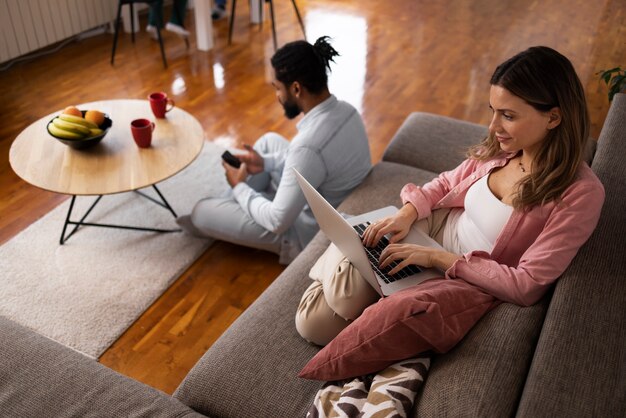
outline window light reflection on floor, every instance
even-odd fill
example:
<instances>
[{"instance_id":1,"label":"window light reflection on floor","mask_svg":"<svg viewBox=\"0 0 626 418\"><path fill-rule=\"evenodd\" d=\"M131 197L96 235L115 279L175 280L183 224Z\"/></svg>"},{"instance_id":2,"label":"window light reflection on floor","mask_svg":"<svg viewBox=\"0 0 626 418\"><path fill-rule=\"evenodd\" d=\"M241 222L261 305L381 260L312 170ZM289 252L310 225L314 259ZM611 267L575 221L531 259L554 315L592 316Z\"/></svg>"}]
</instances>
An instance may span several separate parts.
<instances>
[{"instance_id":1,"label":"window light reflection on floor","mask_svg":"<svg viewBox=\"0 0 626 418\"><path fill-rule=\"evenodd\" d=\"M175 79L172 84L172 93L175 95L179 95L185 92L187 89L185 81L180 75L177 75Z\"/></svg>"},{"instance_id":2,"label":"window light reflection on floor","mask_svg":"<svg viewBox=\"0 0 626 418\"><path fill-rule=\"evenodd\" d=\"M213 66L213 72L214 84L216 88L216 89L220 90L224 88L225 84L224 74L224 70L223 66L219 63L215 63Z\"/></svg>"}]
</instances>

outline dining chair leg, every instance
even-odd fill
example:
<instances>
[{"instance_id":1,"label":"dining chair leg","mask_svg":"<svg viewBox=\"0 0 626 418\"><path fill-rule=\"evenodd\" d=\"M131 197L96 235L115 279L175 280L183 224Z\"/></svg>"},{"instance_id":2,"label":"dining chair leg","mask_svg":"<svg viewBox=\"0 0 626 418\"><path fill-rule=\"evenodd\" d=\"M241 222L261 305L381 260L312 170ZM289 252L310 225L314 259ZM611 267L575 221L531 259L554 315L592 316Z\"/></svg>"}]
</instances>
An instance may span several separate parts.
<instances>
[{"instance_id":1,"label":"dining chair leg","mask_svg":"<svg viewBox=\"0 0 626 418\"><path fill-rule=\"evenodd\" d=\"M296 3L295 0L292 0L293 7L296 14L302 30L305 41L306 39L306 34L304 24L302 18L300 14Z\"/></svg>"},{"instance_id":2,"label":"dining chair leg","mask_svg":"<svg viewBox=\"0 0 626 418\"><path fill-rule=\"evenodd\" d=\"M172 7L172 12L175 16L176 22L179 22L181 27L185 28L185 26L183 20L180 15L179 10L176 4L175 3ZM186 49L190 48L189 38L186 36L184 38L183 36L186 45Z\"/></svg>"},{"instance_id":3,"label":"dining chair leg","mask_svg":"<svg viewBox=\"0 0 626 418\"><path fill-rule=\"evenodd\" d=\"M158 39L160 47L162 57L164 68L167 68L167 63L164 48L161 32L160 28L157 25L156 30Z\"/></svg>"},{"instance_id":4,"label":"dining chair leg","mask_svg":"<svg viewBox=\"0 0 626 418\"><path fill-rule=\"evenodd\" d=\"M134 13L133 2L129 3L130 7L130 11L131 31L131 39L134 44L135 41L135 34L134 21L135 21L134 17Z\"/></svg>"},{"instance_id":5,"label":"dining chair leg","mask_svg":"<svg viewBox=\"0 0 626 418\"><path fill-rule=\"evenodd\" d=\"M118 38L119 30L121 22L121 11L122 5L121 0L118 5L118 9L116 21L115 22L114 39L111 57L111 65L115 64L114 63L114 60Z\"/></svg>"},{"instance_id":6,"label":"dining chair leg","mask_svg":"<svg viewBox=\"0 0 626 418\"><path fill-rule=\"evenodd\" d=\"M268 2L270 9L270 15L272 27L272 31L274 50L277 50L277 40L276 33L275 18L273 4L273 0L260 0L259 3L260 31L263 27L263 3ZM232 37L235 15L236 4L236 0L233 0L231 6L231 10L229 26L228 44L230 45L232 42ZM292 2L294 8L304 34L304 25L294 0Z\"/></svg>"},{"instance_id":7,"label":"dining chair leg","mask_svg":"<svg viewBox=\"0 0 626 418\"><path fill-rule=\"evenodd\" d=\"M164 47L161 31L163 27L163 21L162 17L157 19L155 26L156 31L162 58L164 68L167 68L167 64ZM152 4L150 4L151 12L154 12L153 7L156 7ZM176 13L176 7L174 4L174 11L172 12ZM159 17L159 14L155 13L153 14Z\"/></svg>"},{"instance_id":8,"label":"dining chair leg","mask_svg":"<svg viewBox=\"0 0 626 418\"><path fill-rule=\"evenodd\" d=\"M233 26L234 24L235 16L236 4L236 0L232 0L231 5L231 10L229 26L228 43L230 45L232 41Z\"/></svg>"},{"instance_id":9,"label":"dining chair leg","mask_svg":"<svg viewBox=\"0 0 626 418\"><path fill-rule=\"evenodd\" d=\"M277 48L276 30L275 27L275 20L273 4L273 0L269 0L272 29L273 41L274 49L276 52Z\"/></svg>"}]
</instances>

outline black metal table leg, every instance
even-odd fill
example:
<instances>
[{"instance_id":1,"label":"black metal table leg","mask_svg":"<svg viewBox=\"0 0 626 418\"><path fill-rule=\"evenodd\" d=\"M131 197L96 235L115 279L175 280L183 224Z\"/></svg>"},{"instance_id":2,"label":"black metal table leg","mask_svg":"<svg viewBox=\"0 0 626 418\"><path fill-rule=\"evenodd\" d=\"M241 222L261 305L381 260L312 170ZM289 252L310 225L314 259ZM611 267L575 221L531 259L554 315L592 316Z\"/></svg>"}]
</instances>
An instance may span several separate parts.
<instances>
[{"instance_id":1,"label":"black metal table leg","mask_svg":"<svg viewBox=\"0 0 626 418\"><path fill-rule=\"evenodd\" d=\"M158 195L161 199L161 201L157 200L154 198L144 193L139 190L135 190L135 194L136 193L149 200L156 204L157 204L169 210L176 219L177 215L164 197L156 186L156 185L151 186L153 187Z\"/></svg>"},{"instance_id":2,"label":"black metal table leg","mask_svg":"<svg viewBox=\"0 0 626 418\"><path fill-rule=\"evenodd\" d=\"M177 217L177 215L164 197L156 186L157 185L154 185L152 186L162 200L165 206L172 214L176 219Z\"/></svg>"},{"instance_id":3,"label":"black metal table leg","mask_svg":"<svg viewBox=\"0 0 626 418\"><path fill-rule=\"evenodd\" d=\"M181 229L166 229L142 227L123 225L85 222L86 218L101 199L104 196L100 195L92 204L78 222L70 220L76 199L76 195L73 195L70 204L60 239L60 244L62 245L77 231L80 226L90 226L131 230L153 232L162 233L181 232ZM161 200L160 201L138 190L134 191L143 197L167 209L176 219L177 215L171 206L157 187L154 184L153 187ZM68 225L74 225L73 230L66 236L66 232Z\"/></svg>"},{"instance_id":4,"label":"black metal table leg","mask_svg":"<svg viewBox=\"0 0 626 418\"><path fill-rule=\"evenodd\" d=\"M65 232L70 219L71 214L75 201L76 197L74 194L71 199L70 205L62 231L62 233L60 239L60 245L63 245L65 241Z\"/></svg>"},{"instance_id":5,"label":"black metal table leg","mask_svg":"<svg viewBox=\"0 0 626 418\"><path fill-rule=\"evenodd\" d=\"M71 237L77 230L81 225L87 225L82 221L86 218L102 197L102 195L99 196L85 213L82 217L78 223L70 220L70 217L72 212L76 197L74 194L72 198L62 233L60 244L63 245L65 241ZM65 231L68 224L75 225L74 229L65 237Z\"/></svg>"}]
</instances>

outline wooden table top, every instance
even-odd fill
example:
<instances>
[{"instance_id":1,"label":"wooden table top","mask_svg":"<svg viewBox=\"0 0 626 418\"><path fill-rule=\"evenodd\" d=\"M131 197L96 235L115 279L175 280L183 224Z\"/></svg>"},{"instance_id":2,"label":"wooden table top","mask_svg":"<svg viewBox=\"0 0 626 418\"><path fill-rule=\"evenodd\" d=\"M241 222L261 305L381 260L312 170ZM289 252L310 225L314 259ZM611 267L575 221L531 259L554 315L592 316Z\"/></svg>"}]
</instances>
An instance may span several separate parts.
<instances>
[{"instance_id":1,"label":"wooden table top","mask_svg":"<svg viewBox=\"0 0 626 418\"><path fill-rule=\"evenodd\" d=\"M110 194L135 190L155 184L181 171L197 157L203 147L204 131L198 120L186 111L176 107L166 115L166 119L156 119L152 113L148 100L107 100L77 105L80 110L96 109L106 113L114 123L100 143L90 148L79 150L67 146L48 134L46 127L49 121L62 112L57 111L38 120L22 131L12 144L9 155L10 164L17 175L27 182L42 189L64 194L79 195L93 195ZM139 148L133 140L130 128L130 121L143 117L155 122L151 148Z\"/></svg>"}]
</instances>

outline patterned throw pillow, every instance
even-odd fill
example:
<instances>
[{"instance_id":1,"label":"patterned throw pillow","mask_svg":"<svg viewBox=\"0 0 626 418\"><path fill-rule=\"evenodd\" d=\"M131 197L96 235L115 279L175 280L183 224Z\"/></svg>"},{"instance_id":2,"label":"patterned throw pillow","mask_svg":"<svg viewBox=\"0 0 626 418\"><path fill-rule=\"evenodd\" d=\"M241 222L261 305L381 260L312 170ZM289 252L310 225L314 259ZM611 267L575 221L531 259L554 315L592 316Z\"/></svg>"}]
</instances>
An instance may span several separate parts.
<instances>
[{"instance_id":1,"label":"patterned throw pillow","mask_svg":"<svg viewBox=\"0 0 626 418\"><path fill-rule=\"evenodd\" d=\"M343 417L354 418L383 417L407 417L410 413L419 389L422 385L427 374L430 363L430 358L414 358L395 363L379 373L343 381L326 383L317 393L313 404L307 414L307 418L320 418Z\"/></svg>"}]
</instances>

